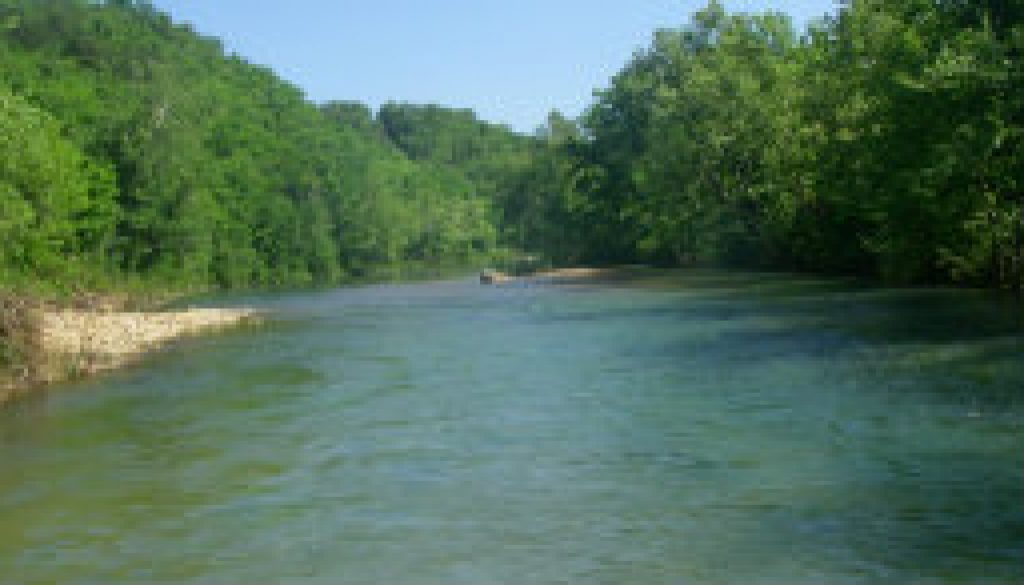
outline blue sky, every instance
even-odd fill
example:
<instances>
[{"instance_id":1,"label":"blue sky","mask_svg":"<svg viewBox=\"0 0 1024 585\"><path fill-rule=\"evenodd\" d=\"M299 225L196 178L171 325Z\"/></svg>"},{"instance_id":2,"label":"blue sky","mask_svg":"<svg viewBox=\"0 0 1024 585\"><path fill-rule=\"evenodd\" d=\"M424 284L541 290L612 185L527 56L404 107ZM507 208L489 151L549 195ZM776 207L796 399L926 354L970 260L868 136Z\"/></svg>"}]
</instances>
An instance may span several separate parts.
<instances>
[{"instance_id":1,"label":"blue sky","mask_svg":"<svg viewBox=\"0 0 1024 585\"><path fill-rule=\"evenodd\" d=\"M375 107L390 100L473 108L485 119L507 124L520 131L532 131L553 108L575 117L591 102L593 90L603 87L636 49L646 46L654 29L679 26L706 3L702 0L153 0L154 5L172 14L176 21L190 21L200 33L221 38L228 49L253 62L268 66L303 89L311 100L357 100ZM724 0L731 11L759 12L769 10L790 13L799 26L834 9L833 0Z\"/></svg>"}]
</instances>

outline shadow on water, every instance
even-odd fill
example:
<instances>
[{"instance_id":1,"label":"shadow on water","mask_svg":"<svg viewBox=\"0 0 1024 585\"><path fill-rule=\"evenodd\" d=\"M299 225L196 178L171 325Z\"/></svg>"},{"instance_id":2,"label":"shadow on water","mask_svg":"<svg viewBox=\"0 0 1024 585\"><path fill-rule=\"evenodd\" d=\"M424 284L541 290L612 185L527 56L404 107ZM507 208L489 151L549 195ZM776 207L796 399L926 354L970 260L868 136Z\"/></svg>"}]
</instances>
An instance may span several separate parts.
<instances>
[{"instance_id":1,"label":"shadow on water","mask_svg":"<svg viewBox=\"0 0 1024 585\"><path fill-rule=\"evenodd\" d=\"M720 377L744 380L732 387L718 383L715 392L756 393L770 398L801 381L772 375L796 364L814 364L826 379L811 382L804 399L837 405L823 411L839 435L850 434L848 446L839 440L825 481L794 489L790 499L769 497L760 510L762 532L750 536L751 542L770 542L774 533L789 549L778 553L828 557L829 551L854 550L858 554L829 560L870 582L903 581L908 574L926 574L945 581L1024 579L1024 406L1024 308L1014 299L979 291L906 289L896 290L809 279L799 281L771 276L717 274L688 276L684 274L653 279L646 285L684 293L655 306L616 307L610 317L686 323L699 333L669 340L633 340L621 353L639 359L650 355L696 367L718 364ZM891 411L857 412L851 393L890 405ZM571 322L602 318L597 311L555 316ZM826 398L826 383L839 389L840 394ZM816 424L794 419L794 428Z\"/></svg>"},{"instance_id":2,"label":"shadow on water","mask_svg":"<svg viewBox=\"0 0 1024 585\"><path fill-rule=\"evenodd\" d=\"M934 375L949 382L960 381L981 391L986 388L1015 389L1024 392L1024 305L1010 296L986 291L946 289L884 289L849 280L794 278L788 275L715 272L679 272L638 277L629 284L641 287L658 288L678 293L659 304L583 307L537 318L549 322L581 322L632 319L704 324L709 333L656 348L636 344L625 351L639 356L649 352L666 355L693 356L742 362L788 358L835 359L853 353L891 369L888 373L909 372ZM940 388L951 384L937 383Z\"/></svg>"},{"instance_id":3,"label":"shadow on water","mask_svg":"<svg viewBox=\"0 0 1024 585\"><path fill-rule=\"evenodd\" d=\"M630 286L660 289L667 293L663 302L639 304L625 302L615 306L579 304L556 312L534 315L535 322L548 324L603 323L613 320L700 324L704 334L670 341L635 339L623 351L631 356L658 355L705 363L745 363L786 359L831 360L855 356L857 365L884 377L910 373L932 377L931 387L936 390L967 389L978 399L1024 400L1024 308L1013 298L982 291L936 289L883 289L845 280L793 278L778 274L684 273L649 275L629 282Z\"/></svg>"}]
</instances>

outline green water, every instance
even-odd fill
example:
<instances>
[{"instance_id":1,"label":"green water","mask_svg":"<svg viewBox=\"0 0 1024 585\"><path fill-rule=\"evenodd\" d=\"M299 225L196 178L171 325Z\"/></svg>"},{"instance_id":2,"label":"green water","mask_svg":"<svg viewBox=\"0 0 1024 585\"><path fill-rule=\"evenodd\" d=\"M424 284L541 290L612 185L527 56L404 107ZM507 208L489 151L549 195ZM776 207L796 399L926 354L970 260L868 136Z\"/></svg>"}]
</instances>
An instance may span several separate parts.
<instances>
[{"instance_id":1,"label":"green water","mask_svg":"<svg viewBox=\"0 0 1024 585\"><path fill-rule=\"evenodd\" d=\"M0 411L0 580L7 582L408 582L421 583L662 582L1021 582L1024 578L1024 326L1012 303L981 292L878 290L833 282L760 275L662 273L606 285L481 287L471 280L380 286L244 300L277 313L270 325L185 343L132 369L36 395Z\"/></svg>"}]
</instances>

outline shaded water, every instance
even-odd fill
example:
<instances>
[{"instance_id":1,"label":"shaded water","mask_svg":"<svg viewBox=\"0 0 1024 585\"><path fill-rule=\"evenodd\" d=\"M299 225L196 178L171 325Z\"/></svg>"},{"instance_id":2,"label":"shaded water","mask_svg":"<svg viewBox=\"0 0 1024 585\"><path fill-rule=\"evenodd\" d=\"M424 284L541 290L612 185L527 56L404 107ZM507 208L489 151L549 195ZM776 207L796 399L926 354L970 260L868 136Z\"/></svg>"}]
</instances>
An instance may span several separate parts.
<instances>
[{"instance_id":1,"label":"shaded water","mask_svg":"<svg viewBox=\"0 0 1024 585\"><path fill-rule=\"evenodd\" d=\"M777 276L712 273L657 274L624 282L585 286L481 287L471 281L369 287L245 300L277 311L278 320L267 326L185 343L135 368L20 401L0 413L0 574L4 581L349 582L1003 582L1024 580L1024 327L1013 305L979 292L880 290Z\"/></svg>"}]
</instances>

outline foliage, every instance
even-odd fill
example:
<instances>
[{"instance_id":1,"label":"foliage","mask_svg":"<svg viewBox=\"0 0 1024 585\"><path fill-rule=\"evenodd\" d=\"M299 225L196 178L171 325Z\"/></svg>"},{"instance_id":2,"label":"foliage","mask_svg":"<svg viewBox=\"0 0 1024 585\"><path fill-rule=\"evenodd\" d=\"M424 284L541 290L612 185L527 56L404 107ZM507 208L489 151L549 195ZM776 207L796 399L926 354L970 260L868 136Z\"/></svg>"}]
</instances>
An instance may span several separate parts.
<instances>
[{"instance_id":1,"label":"foliage","mask_svg":"<svg viewBox=\"0 0 1024 585\"><path fill-rule=\"evenodd\" d=\"M20 279L81 284L83 272L95 282L135 278L172 288L242 287L329 283L404 262L468 263L491 253L497 242L491 198L463 170L427 160L412 160L389 141L367 108L353 104L313 105L296 89L262 68L225 53L219 41L201 37L144 2L63 0L0 0L0 126L0 197L3 203L0 230L8 245L0 258L5 283Z\"/></svg>"},{"instance_id":2,"label":"foliage","mask_svg":"<svg viewBox=\"0 0 1024 585\"><path fill-rule=\"evenodd\" d=\"M606 262L641 261L680 264L708 262L870 275L894 282L956 281L1020 287L1024 276L1024 199L1021 193L1022 149L1021 51L1024 40L1024 13L1016 3L856 0L845 3L834 17L815 23L800 37L783 15L729 15L714 1L682 29L657 31L649 48L636 54L583 117L581 139L570 141L555 154L564 161L558 182L571 193L560 210L575 220L587 259Z\"/></svg>"},{"instance_id":3,"label":"foliage","mask_svg":"<svg viewBox=\"0 0 1024 585\"><path fill-rule=\"evenodd\" d=\"M91 288L121 284L187 289L323 284L408 265L464 264L520 252L541 253L553 262L694 264L711 263L868 275L894 282L958 282L1020 288L1024 282L1024 92L1024 10L1017 1L851 0L800 35L781 14L729 14L714 0L682 28L657 31L649 47L635 54L578 121L553 113L533 137L480 121L472 111L391 102L377 112L352 101L312 105L299 90L138 0L0 0L0 239L0 278L5 286L20 282Z\"/></svg>"},{"instance_id":4,"label":"foliage","mask_svg":"<svg viewBox=\"0 0 1024 585\"><path fill-rule=\"evenodd\" d=\"M75 272L79 264L91 260L110 246L115 218L113 179L110 169L89 159L72 143L61 135L60 127L51 116L0 88L0 210L0 238L4 243L0 256L0 275L9 272L29 272L46 277Z\"/></svg>"}]
</instances>

